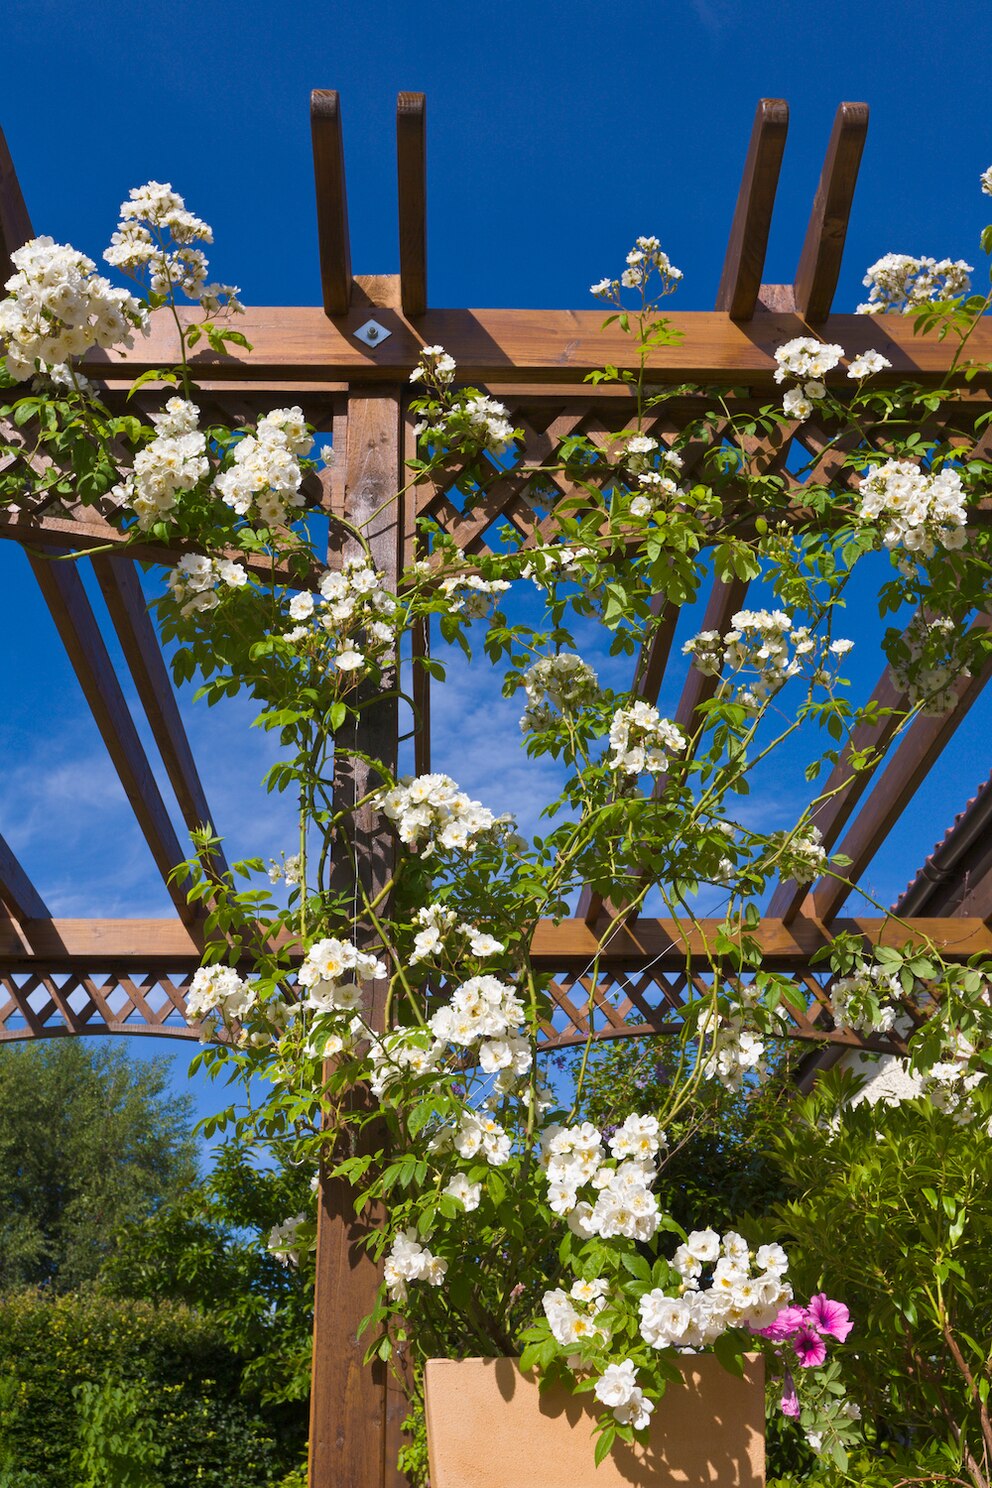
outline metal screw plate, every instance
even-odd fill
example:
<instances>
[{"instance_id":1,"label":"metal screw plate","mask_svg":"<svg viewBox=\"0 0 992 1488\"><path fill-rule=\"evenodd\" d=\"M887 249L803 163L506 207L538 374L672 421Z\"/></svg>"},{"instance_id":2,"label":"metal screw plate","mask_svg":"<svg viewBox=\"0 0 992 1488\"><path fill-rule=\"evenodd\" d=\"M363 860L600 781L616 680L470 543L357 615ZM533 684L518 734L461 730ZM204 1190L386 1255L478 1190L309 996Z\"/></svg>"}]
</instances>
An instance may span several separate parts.
<instances>
[{"instance_id":1,"label":"metal screw plate","mask_svg":"<svg viewBox=\"0 0 992 1488\"><path fill-rule=\"evenodd\" d=\"M371 347L377 346L391 335L391 331L375 320L370 319L354 333L355 337Z\"/></svg>"}]
</instances>

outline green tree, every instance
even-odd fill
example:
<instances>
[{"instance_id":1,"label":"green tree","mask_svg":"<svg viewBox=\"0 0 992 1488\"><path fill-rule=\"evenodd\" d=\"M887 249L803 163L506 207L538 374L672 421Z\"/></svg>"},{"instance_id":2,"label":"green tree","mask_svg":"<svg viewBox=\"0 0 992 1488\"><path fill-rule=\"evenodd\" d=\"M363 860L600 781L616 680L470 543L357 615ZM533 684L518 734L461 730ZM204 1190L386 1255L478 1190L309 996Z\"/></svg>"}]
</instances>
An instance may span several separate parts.
<instances>
[{"instance_id":1,"label":"green tree","mask_svg":"<svg viewBox=\"0 0 992 1488\"><path fill-rule=\"evenodd\" d=\"M94 1280L114 1246L114 1233L129 1220L142 1220L197 1179L196 1146L191 1127L191 1098L170 1092L168 1060L131 1061L123 1048L67 1039L0 1049L0 1289L39 1284L62 1292Z\"/></svg>"}]
</instances>

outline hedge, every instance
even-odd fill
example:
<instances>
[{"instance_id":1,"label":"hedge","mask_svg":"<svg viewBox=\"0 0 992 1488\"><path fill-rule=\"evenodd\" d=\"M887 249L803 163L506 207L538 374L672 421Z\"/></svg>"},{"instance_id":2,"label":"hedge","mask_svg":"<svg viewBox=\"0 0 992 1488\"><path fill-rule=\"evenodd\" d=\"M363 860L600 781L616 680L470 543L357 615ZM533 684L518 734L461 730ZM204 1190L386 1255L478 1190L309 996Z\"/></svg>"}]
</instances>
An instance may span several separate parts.
<instances>
[{"instance_id":1,"label":"hedge","mask_svg":"<svg viewBox=\"0 0 992 1488\"><path fill-rule=\"evenodd\" d=\"M160 1448L153 1481L162 1488L274 1488L299 1464L306 1442L306 1405L265 1406L242 1387L243 1361L228 1345L210 1319L178 1303L113 1300L94 1291L53 1296L31 1289L0 1297L0 1488L76 1488L80 1480L78 1454L85 1432L80 1412L96 1398L93 1390L78 1390L77 1386L126 1387L126 1399L141 1402L131 1428Z\"/></svg>"}]
</instances>

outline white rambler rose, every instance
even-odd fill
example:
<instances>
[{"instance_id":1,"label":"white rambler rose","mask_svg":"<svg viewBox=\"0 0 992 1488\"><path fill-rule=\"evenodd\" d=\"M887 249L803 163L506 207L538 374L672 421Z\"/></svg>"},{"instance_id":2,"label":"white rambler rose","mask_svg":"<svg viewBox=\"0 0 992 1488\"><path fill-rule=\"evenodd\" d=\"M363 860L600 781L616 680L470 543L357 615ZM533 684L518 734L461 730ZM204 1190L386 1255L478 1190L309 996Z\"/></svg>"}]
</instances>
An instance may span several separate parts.
<instances>
[{"instance_id":1,"label":"white rambler rose","mask_svg":"<svg viewBox=\"0 0 992 1488\"><path fill-rule=\"evenodd\" d=\"M193 1021L201 1020L216 1011L226 1020L242 1020L257 1002L257 995L252 985L241 978L233 968L216 965L198 968L192 980L187 998L187 1015Z\"/></svg>"},{"instance_id":2,"label":"white rambler rose","mask_svg":"<svg viewBox=\"0 0 992 1488\"><path fill-rule=\"evenodd\" d=\"M441 1192L460 1203L467 1213L477 1209L481 1200L482 1188L481 1183L471 1183L464 1174L455 1174Z\"/></svg>"},{"instance_id":3,"label":"white rambler rose","mask_svg":"<svg viewBox=\"0 0 992 1488\"><path fill-rule=\"evenodd\" d=\"M865 520L879 520L883 526L882 541L888 549L899 546L925 557L933 556L938 547L960 549L966 541L964 492L959 471L946 466L937 472L925 471L909 460L892 459L866 470L859 489L861 499L860 516Z\"/></svg>"},{"instance_id":4,"label":"white rambler rose","mask_svg":"<svg viewBox=\"0 0 992 1488\"><path fill-rule=\"evenodd\" d=\"M820 378L837 366L844 354L840 346L821 342L809 337L799 337L784 344L775 351L776 370L774 375L776 383L782 383L789 376L801 382Z\"/></svg>"},{"instance_id":5,"label":"white rambler rose","mask_svg":"<svg viewBox=\"0 0 992 1488\"><path fill-rule=\"evenodd\" d=\"M336 669L343 672L355 671L365 664L365 658L362 653L353 648L349 647L337 653L333 659Z\"/></svg>"},{"instance_id":6,"label":"white rambler rose","mask_svg":"<svg viewBox=\"0 0 992 1488\"><path fill-rule=\"evenodd\" d=\"M857 307L857 313L872 315L896 311L907 314L934 300L944 300L968 292L972 267L963 261L939 260L902 254L888 253L870 266L863 280L864 286L871 288L868 302Z\"/></svg>"},{"instance_id":7,"label":"white rambler rose","mask_svg":"<svg viewBox=\"0 0 992 1488\"><path fill-rule=\"evenodd\" d=\"M868 350L851 360L848 369L848 377L860 381L877 372L891 368L891 362L880 353L874 350Z\"/></svg>"},{"instance_id":8,"label":"white rambler rose","mask_svg":"<svg viewBox=\"0 0 992 1488\"><path fill-rule=\"evenodd\" d=\"M307 591L294 595L289 604L288 611L290 618L297 621L301 621L310 618L314 611L314 597Z\"/></svg>"},{"instance_id":9,"label":"white rambler rose","mask_svg":"<svg viewBox=\"0 0 992 1488\"><path fill-rule=\"evenodd\" d=\"M286 1219L280 1224L273 1226L269 1233L266 1243L266 1248L282 1265L297 1268L300 1263L300 1249L297 1238L299 1228L306 1223L306 1216L301 1213Z\"/></svg>"},{"instance_id":10,"label":"white rambler rose","mask_svg":"<svg viewBox=\"0 0 992 1488\"><path fill-rule=\"evenodd\" d=\"M519 723L522 732L533 732L546 729L566 715L571 714L599 698L598 679L595 672L579 656L569 653L560 653L554 656L539 659L524 674L522 680L528 703Z\"/></svg>"},{"instance_id":11,"label":"white rambler rose","mask_svg":"<svg viewBox=\"0 0 992 1488\"><path fill-rule=\"evenodd\" d=\"M620 1363L607 1365L597 1382L594 1391L595 1398L610 1409L627 1404L637 1387L637 1368L631 1360L625 1360Z\"/></svg>"},{"instance_id":12,"label":"white rambler rose","mask_svg":"<svg viewBox=\"0 0 992 1488\"><path fill-rule=\"evenodd\" d=\"M659 1287L640 1297L639 1301L640 1327L641 1336L650 1347L661 1349L681 1342L691 1325L692 1315L689 1303L684 1299L667 1296Z\"/></svg>"},{"instance_id":13,"label":"white rambler rose","mask_svg":"<svg viewBox=\"0 0 992 1488\"><path fill-rule=\"evenodd\" d=\"M632 776L648 773L658 774L667 770L671 755L683 753L687 740L681 729L669 720L661 716L657 708L639 699L631 704L616 711L610 724L609 741L611 750L610 767Z\"/></svg>"},{"instance_id":14,"label":"white rambler rose","mask_svg":"<svg viewBox=\"0 0 992 1488\"><path fill-rule=\"evenodd\" d=\"M813 409L813 404L801 388L789 388L783 398L783 410L787 416L803 421L807 420L811 416Z\"/></svg>"},{"instance_id":15,"label":"white rambler rose","mask_svg":"<svg viewBox=\"0 0 992 1488\"><path fill-rule=\"evenodd\" d=\"M478 802L471 800L448 775L431 774L403 780L394 788L378 792L372 803L395 823L401 841L410 848L418 849L425 843L424 856L430 855L438 845L446 849L473 851L480 837L490 833L503 819L498 819Z\"/></svg>"},{"instance_id":16,"label":"white rambler rose","mask_svg":"<svg viewBox=\"0 0 992 1488\"><path fill-rule=\"evenodd\" d=\"M435 1256L421 1242L414 1228L408 1228L396 1235L391 1249L385 1260L383 1275L390 1297L395 1301L404 1302L407 1296L407 1282L413 1280L424 1281L435 1287L442 1285L447 1269L447 1262Z\"/></svg>"}]
</instances>

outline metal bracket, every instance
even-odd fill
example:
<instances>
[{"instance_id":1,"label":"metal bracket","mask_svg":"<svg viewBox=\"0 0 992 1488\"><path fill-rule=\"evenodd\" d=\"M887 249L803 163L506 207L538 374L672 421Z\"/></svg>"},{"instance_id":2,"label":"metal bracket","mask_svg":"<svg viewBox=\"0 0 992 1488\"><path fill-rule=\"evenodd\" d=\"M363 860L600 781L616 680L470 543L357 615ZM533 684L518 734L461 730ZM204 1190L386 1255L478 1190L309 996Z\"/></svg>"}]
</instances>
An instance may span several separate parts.
<instances>
[{"instance_id":1,"label":"metal bracket","mask_svg":"<svg viewBox=\"0 0 992 1488\"><path fill-rule=\"evenodd\" d=\"M378 346L393 333L374 319L370 319L354 333L355 337L371 347Z\"/></svg>"}]
</instances>

